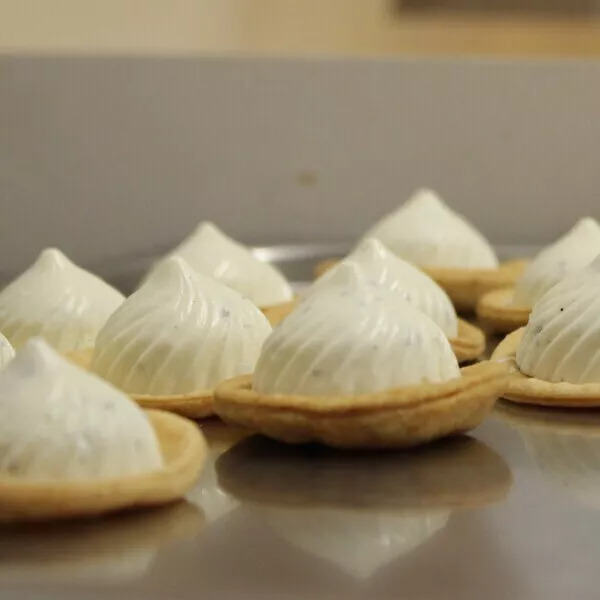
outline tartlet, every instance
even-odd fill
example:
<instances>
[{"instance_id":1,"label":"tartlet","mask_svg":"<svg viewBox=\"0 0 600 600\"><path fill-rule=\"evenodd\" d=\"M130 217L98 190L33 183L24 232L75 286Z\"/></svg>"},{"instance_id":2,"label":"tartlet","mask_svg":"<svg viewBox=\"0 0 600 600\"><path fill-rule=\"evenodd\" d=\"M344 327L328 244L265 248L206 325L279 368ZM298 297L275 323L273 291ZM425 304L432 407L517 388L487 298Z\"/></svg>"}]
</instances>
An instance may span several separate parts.
<instances>
[{"instance_id":1,"label":"tartlet","mask_svg":"<svg viewBox=\"0 0 600 600\"><path fill-rule=\"evenodd\" d=\"M97 334L108 318L124 301L124 296L102 279L72 263L63 253L52 247L42 251L34 263L0 292L0 331L17 351L31 337L40 336L63 355L92 349Z\"/></svg>"},{"instance_id":2,"label":"tartlet","mask_svg":"<svg viewBox=\"0 0 600 600\"><path fill-rule=\"evenodd\" d=\"M407 452L378 454L354 452L350 454L321 447L284 447L274 442L256 436L239 444L221 456L216 465L219 482L223 489L243 503L245 510L252 511L253 517L294 546L334 565L354 577L365 579L371 577L380 569L424 544L446 526L454 510L485 505L501 500L508 492L512 479L510 470L499 456L478 440L464 436L441 441L428 447Z\"/></svg>"},{"instance_id":3,"label":"tartlet","mask_svg":"<svg viewBox=\"0 0 600 600\"><path fill-rule=\"evenodd\" d=\"M272 330L268 321L256 306L237 292L213 279L196 272L180 257L173 257L160 264L140 288L112 315L98 335L93 355L71 356L77 362L89 365L90 370L124 391L145 408L156 408L170 411L192 418L200 418L212 414L212 394L214 386L224 379L252 371L264 340Z\"/></svg>"},{"instance_id":4,"label":"tartlet","mask_svg":"<svg viewBox=\"0 0 600 600\"><path fill-rule=\"evenodd\" d=\"M583 407L600 406L600 307L600 297L597 292L600 285L600 256L587 267L571 275L553 287L535 304L527 326L511 333L501 342L492 355L492 361L502 361L508 364L512 371L507 383L505 398L519 403L569 407Z\"/></svg>"},{"instance_id":5,"label":"tartlet","mask_svg":"<svg viewBox=\"0 0 600 600\"><path fill-rule=\"evenodd\" d=\"M501 333L508 333L527 324L531 309L540 298L557 283L573 272L588 265L600 252L600 225L593 219L588 217L580 220L565 234L551 245L545 248L532 260L514 286L488 292L479 299L476 310L479 319L489 330Z\"/></svg>"},{"instance_id":6,"label":"tartlet","mask_svg":"<svg viewBox=\"0 0 600 600\"><path fill-rule=\"evenodd\" d=\"M364 238L372 237L378 239L397 255L419 267L440 285L447 293L458 311L472 311L481 295L490 290L512 285L521 274L526 261L516 260L500 264L490 244L464 217L451 210L435 192L423 189L418 191L396 211L385 217L365 234ZM317 265L315 272L318 277L333 265L334 261L328 260Z\"/></svg>"},{"instance_id":7,"label":"tartlet","mask_svg":"<svg viewBox=\"0 0 600 600\"><path fill-rule=\"evenodd\" d=\"M197 273L208 276L237 291L260 307L266 307L289 301L294 297L292 287L283 275L272 265L258 259L249 248L229 237L211 222L201 222L193 232L166 256L165 260L174 256L182 257ZM150 272L160 265L160 261Z\"/></svg>"},{"instance_id":8,"label":"tartlet","mask_svg":"<svg viewBox=\"0 0 600 600\"><path fill-rule=\"evenodd\" d=\"M460 370L445 334L431 319L389 290L371 286L352 263L340 266L340 273L349 279L343 293L322 293L308 299L275 329L264 345L253 376L242 376L222 383L215 391L215 411L221 418L274 438L291 443L317 442L340 447L407 447L472 428L483 419L504 389L507 368L500 364L483 363Z\"/></svg>"},{"instance_id":9,"label":"tartlet","mask_svg":"<svg viewBox=\"0 0 600 600\"><path fill-rule=\"evenodd\" d=\"M64 360L41 339L33 338L0 373L0 522L51 520L98 515L130 508L165 504L180 498L192 485L201 470L206 451L204 438L194 424L179 417L158 411L144 412L123 394L108 384Z\"/></svg>"},{"instance_id":10,"label":"tartlet","mask_svg":"<svg viewBox=\"0 0 600 600\"><path fill-rule=\"evenodd\" d=\"M450 299L441 287L416 267L394 255L380 242L373 238L365 238L351 254L318 279L303 292L301 299L263 310L263 312L273 326L277 325L302 302L317 294L327 292L334 288L341 288L344 284L343 278L338 277L339 268L343 265L352 264L373 286L379 286L397 294L399 299L408 302L429 316L444 332L448 338L459 362L476 360L484 351L486 342L485 335L480 329L464 320L458 318Z\"/></svg>"}]
</instances>

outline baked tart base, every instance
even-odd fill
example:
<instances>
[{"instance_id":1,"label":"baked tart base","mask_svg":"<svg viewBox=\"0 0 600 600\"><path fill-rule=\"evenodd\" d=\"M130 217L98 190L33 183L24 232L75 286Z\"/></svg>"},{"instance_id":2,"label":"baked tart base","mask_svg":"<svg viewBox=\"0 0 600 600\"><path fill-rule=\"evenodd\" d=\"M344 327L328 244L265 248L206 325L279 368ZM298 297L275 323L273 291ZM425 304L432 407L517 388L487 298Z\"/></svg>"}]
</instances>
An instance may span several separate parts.
<instances>
[{"instance_id":1,"label":"baked tart base","mask_svg":"<svg viewBox=\"0 0 600 600\"><path fill-rule=\"evenodd\" d=\"M421 267L423 271L438 283L446 292L452 301L457 311L472 312L475 308L480 295L492 290L512 286L524 271L529 261L522 259L517 259L501 263L498 269L464 269L433 267ZM340 261L332 259L327 259L317 264L314 271L317 278L333 266Z\"/></svg>"},{"instance_id":2,"label":"baked tart base","mask_svg":"<svg viewBox=\"0 0 600 600\"><path fill-rule=\"evenodd\" d=\"M207 447L203 436L195 424L178 416L160 411L148 411L148 416L157 435L165 463L163 469L138 475L99 480L70 482L42 481L32 481L4 475L0 475L0 522L42 521L95 516L132 508L164 505L180 499L195 483L207 457Z\"/></svg>"},{"instance_id":3,"label":"baked tart base","mask_svg":"<svg viewBox=\"0 0 600 600\"><path fill-rule=\"evenodd\" d=\"M458 334L456 338L451 338L449 341L459 362L473 361L481 356L485 349L486 341L485 334L480 329L473 325L462 319L458 319ZM263 312L273 327L277 326L286 317L291 313L298 304L297 300L271 307L267 309L263 309Z\"/></svg>"},{"instance_id":4,"label":"baked tart base","mask_svg":"<svg viewBox=\"0 0 600 600\"><path fill-rule=\"evenodd\" d=\"M296 307L299 303L299 300L291 300L291 301L267 307L261 309L263 313L273 328L281 323Z\"/></svg>"},{"instance_id":5,"label":"baked tart base","mask_svg":"<svg viewBox=\"0 0 600 600\"><path fill-rule=\"evenodd\" d=\"M202 390L190 394L157 396L145 395L127 394L144 409L155 409L170 412L192 419L204 418L213 415L212 402L213 398L213 394L212 390ZM84 369L89 369L92 361L94 349L86 349L66 355L67 359Z\"/></svg>"},{"instance_id":6,"label":"baked tart base","mask_svg":"<svg viewBox=\"0 0 600 600\"><path fill-rule=\"evenodd\" d=\"M527 324L531 310L531 308L515 306L512 304L514 296L514 287L488 291L478 300L476 308L476 313L479 319L486 328L495 333L509 333Z\"/></svg>"},{"instance_id":7,"label":"baked tart base","mask_svg":"<svg viewBox=\"0 0 600 600\"><path fill-rule=\"evenodd\" d=\"M516 352L525 328L521 328L507 335L492 354L491 361L504 361L511 370L503 397L514 402L526 404L571 408L577 408L596 407L600 406L600 384L593 383L587 384L573 384L564 382L556 383L544 381L524 374L519 370L516 361Z\"/></svg>"},{"instance_id":8,"label":"baked tart base","mask_svg":"<svg viewBox=\"0 0 600 600\"><path fill-rule=\"evenodd\" d=\"M502 395L505 389L507 370L505 364L484 362L461 369L461 377L441 384L425 384L354 396L326 396L272 395L260 394L252 390L252 376L241 376L222 383L215 390L214 410L221 418L272 438L289 443L317 442L340 448L398 448L414 446L452 434L467 431L481 422L491 409L497 397Z\"/></svg>"}]
</instances>

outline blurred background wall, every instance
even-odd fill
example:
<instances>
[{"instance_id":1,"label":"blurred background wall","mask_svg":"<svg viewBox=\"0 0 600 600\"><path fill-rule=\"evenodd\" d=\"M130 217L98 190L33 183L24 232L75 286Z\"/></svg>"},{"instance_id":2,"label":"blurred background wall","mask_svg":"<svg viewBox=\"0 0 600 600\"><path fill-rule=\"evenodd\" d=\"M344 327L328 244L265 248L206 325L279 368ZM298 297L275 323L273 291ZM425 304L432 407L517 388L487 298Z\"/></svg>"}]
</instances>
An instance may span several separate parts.
<instances>
[{"instance_id":1,"label":"blurred background wall","mask_svg":"<svg viewBox=\"0 0 600 600\"><path fill-rule=\"evenodd\" d=\"M579 215L598 214L600 135L600 64L594 57L600 49L596 2L478 2L474 0L406 0L402 3L373 0L264 0L105 2L6 0L0 4L0 233L1 277L22 269L46 244L58 245L73 258L108 275L125 262L158 253L177 242L201 219L212 218L231 234L252 243L352 240L380 215L400 204L415 187L426 185L439 190L453 206L467 214L497 244L543 244L568 228Z\"/></svg>"},{"instance_id":2,"label":"blurred background wall","mask_svg":"<svg viewBox=\"0 0 600 600\"><path fill-rule=\"evenodd\" d=\"M324 53L374 55L463 55L486 54L520 56L596 56L600 51L600 2L596 0L143 0L1 0L0 9L0 48L25 51L104 53L124 52L147 53L221 53L320 54Z\"/></svg>"}]
</instances>

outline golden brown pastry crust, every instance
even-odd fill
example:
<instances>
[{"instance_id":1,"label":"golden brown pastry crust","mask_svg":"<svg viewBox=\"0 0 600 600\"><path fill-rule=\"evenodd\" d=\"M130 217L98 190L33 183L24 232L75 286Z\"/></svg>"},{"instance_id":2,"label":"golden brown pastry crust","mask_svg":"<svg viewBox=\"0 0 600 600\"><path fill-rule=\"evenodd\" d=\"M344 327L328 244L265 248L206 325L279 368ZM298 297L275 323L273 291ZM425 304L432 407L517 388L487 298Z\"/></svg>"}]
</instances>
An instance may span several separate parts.
<instances>
[{"instance_id":1,"label":"golden brown pastry crust","mask_svg":"<svg viewBox=\"0 0 600 600\"><path fill-rule=\"evenodd\" d=\"M490 291L481 296L477 302L476 313L479 319L486 328L495 333L509 333L527 324L531 310L530 308L517 306L512 305L514 294L514 287L509 287Z\"/></svg>"},{"instance_id":2,"label":"golden brown pastry crust","mask_svg":"<svg viewBox=\"0 0 600 600\"><path fill-rule=\"evenodd\" d=\"M130 397L138 403L143 409L151 409L162 410L192 419L196 419L205 418L213 415L213 392L210 390L206 390L187 395L157 396L139 395L130 394Z\"/></svg>"},{"instance_id":3,"label":"golden brown pastry crust","mask_svg":"<svg viewBox=\"0 0 600 600\"><path fill-rule=\"evenodd\" d=\"M212 406L213 394L212 390L201 390L190 394L157 396L127 394L142 407L146 409L154 409L168 411L186 417L193 419L205 418L213 414ZM86 349L66 355L67 359L85 369L89 369L92 361L94 349Z\"/></svg>"},{"instance_id":4,"label":"golden brown pastry crust","mask_svg":"<svg viewBox=\"0 0 600 600\"><path fill-rule=\"evenodd\" d=\"M504 391L508 369L502 364L485 362L462 369L460 378L439 384L424 384L354 396L305 396L260 394L251 389L252 376L237 377L221 384L215 390L215 412L223 419L276 439L291 443L318 442L337 447L384 448L415 446L454 433L462 432L475 427L488 413L496 400Z\"/></svg>"},{"instance_id":5,"label":"golden brown pastry crust","mask_svg":"<svg viewBox=\"0 0 600 600\"><path fill-rule=\"evenodd\" d=\"M335 450L324 450L318 453L300 446L284 446L254 435L222 455L216 464L219 483L225 491L245 502L295 507L328 507L362 509L371 512L375 510L407 510L475 506L496 501L505 496L512 481L511 472L502 458L480 441L467 436L457 436L402 454L343 453Z\"/></svg>"},{"instance_id":6,"label":"golden brown pastry crust","mask_svg":"<svg viewBox=\"0 0 600 600\"><path fill-rule=\"evenodd\" d=\"M554 383L527 376L520 371L516 363L516 352L525 328L521 328L507 335L492 354L492 361L503 361L511 368L511 373L508 379L506 391L503 397L514 402L537 405L574 408L593 407L600 406L600 384L588 384Z\"/></svg>"},{"instance_id":7,"label":"golden brown pastry crust","mask_svg":"<svg viewBox=\"0 0 600 600\"><path fill-rule=\"evenodd\" d=\"M295 309L299 302L297 299L287 302L267 307L261 309L263 313L273 328L278 325Z\"/></svg>"},{"instance_id":8,"label":"golden brown pastry crust","mask_svg":"<svg viewBox=\"0 0 600 600\"><path fill-rule=\"evenodd\" d=\"M448 339L459 363L476 360L483 354L486 346L486 338L484 332L474 325L460 318L458 320L458 331L457 337Z\"/></svg>"},{"instance_id":9,"label":"golden brown pastry crust","mask_svg":"<svg viewBox=\"0 0 600 600\"><path fill-rule=\"evenodd\" d=\"M203 436L195 424L183 418L161 411L148 411L148 415L157 435L165 463L162 469L148 473L118 478L77 482L31 481L0 474L0 522L40 521L94 516L131 508L164 505L179 499L194 485L206 459L207 447Z\"/></svg>"},{"instance_id":10,"label":"golden brown pastry crust","mask_svg":"<svg viewBox=\"0 0 600 600\"><path fill-rule=\"evenodd\" d=\"M474 310L480 296L489 291L514 285L525 269L529 261L522 259L517 259L501 263L498 269L465 269L434 267L422 267L422 270L438 283L446 292L452 301L457 311L465 311L470 312ZM340 261L332 259L327 259L317 264L315 268L315 276L318 277Z\"/></svg>"},{"instance_id":11,"label":"golden brown pastry crust","mask_svg":"<svg viewBox=\"0 0 600 600\"><path fill-rule=\"evenodd\" d=\"M459 362L473 361L480 357L485 350L486 340L484 332L475 326L462 319L458 319L458 334L456 338L449 339L450 343ZM277 326L286 317L292 312L299 302L296 300L290 302L271 307L267 309L263 309L263 312L273 327Z\"/></svg>"}]
</instances>

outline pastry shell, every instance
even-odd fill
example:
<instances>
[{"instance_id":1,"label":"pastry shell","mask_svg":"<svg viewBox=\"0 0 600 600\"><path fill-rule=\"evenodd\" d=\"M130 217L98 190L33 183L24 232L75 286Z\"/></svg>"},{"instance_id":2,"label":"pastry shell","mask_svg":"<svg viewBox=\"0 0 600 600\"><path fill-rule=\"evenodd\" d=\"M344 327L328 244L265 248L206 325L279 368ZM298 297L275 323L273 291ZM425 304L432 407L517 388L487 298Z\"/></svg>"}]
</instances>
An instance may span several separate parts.
<instances>
[{"instance_id":1,"label":"pastry shell","mask_svg":"<svg viewBox=\"0 0 600 600\"><path fill-rule=\"evenodd\" d=\"M212 415L213 390L201 390L190 394L156 396L146 395L126 394L130 397L143 408L148 409L154 409L167 411L192 419L204 418ZM93 358L94 349L87 349L69 354L66 358L82 368L89 369Z\"/></svg>"},{"instance_id":2,"label":"pastry shell","mask_svg":"<svg viewBox=\"0 0 600 600\"><path fill-rule=\"evenodd\" d=\"M527 307L515 306L512 304L514 296L514 287L500 289L489 291L479 298L476 308L476 314L483 325L489 330L496 333L509 333L527 324L531 310Z\"/></svg>"},{"instance_id":3,"label":"pastry shell","mask_svg":"<svg viewBox=\"0 0 600 600\"><path fill-rule=\"evenodd\" d=\"M449 339L451 345L457 359L460 363L475 360L482 355L485 349L486 343L485 333L475 326L462 319L458 319L458 334L456 338ZM292 312L297 305L299 301L292 301L263 309L263 312L273 327L277 326L286 317Z\"/></svg>"},{"instance_id":4,"label":"pastry shell","mask_svg":"<svg viewBox=\"0 0 600 600\"><path fill-rule=\"evenodd\" d=\"M224 382L215 389L214 411L225 421L244 426L254 431L288 443L318 442L335 447L350 448L398 448L414 446L448 435L469 430L481 422L491 409L497 397L504 393L507 373L506 365L497 363L484 362L461 369L461 377L440 384L424 384L353 396L313 396L260 394L252 390L252 376L241 376Z\"/></svg>"},{"instance_id":5,"label":"pastry shell","mask_svg":"<svg viewBox=\"0 0 600 600\"><path fill-rule=\"evenodd\" d=\"M503 262L497 269L467 269L432 267L421 267L423 271L438 283L449 296L457 311L473 311L480 296L489 291L510 286L514 284L524 271L528 261L520 259ZM332 259L327 259L317 264L315 268L315 276L318 277L340 261Z\"/></svg>"},{"instance_id":6,"label":"pastry shell","mask_svg":"<svg viewBox=\"0 0 600 600\"><path fill-rule=\"evenodd\" d=\"M555 383L546 381L526 375L519 370L516 361L516 353L525 328L521 328L507 335L493 352L491 361L504 361L511 370L503 397L514 402L525 404L571 408L600 407L600 383L574 384L563 382Z\"/></svg>"},{"instance_id":7,"label":"pastry shell","mask_svg":"<svg viewBox=\"0 0 600 600\"><path fill-rule=\"evenodd\" d=\"M161 411L146 411L156 433L165 463L162 469L137 475L98 480L69 482L49 481L32 481L0 474L0 522L42 521L95 516L131 508L164 505L179 499L193 486L206 459L207 449L205 439L195 424L183 418Z\"/></svg>"},{"instance_id":8,"label":"pastry shell","mask_svg":"<svg viewBox=\"0 0 600 600\"><path fill-rule=\"evenodd\" d=\"M325 448L320 452L300 446L282 446L271 440L254 436L237 445L219 457L216 466L219 484L227 492L245 502L304 508L311 507L344 507L360 510L461 508L491 503L502 499L510 487L513 476L502 458L480 441L467 436L458 436L402 454L345 453Z\"/></svg>"}]
</instances>

